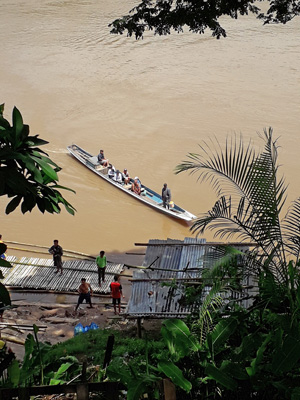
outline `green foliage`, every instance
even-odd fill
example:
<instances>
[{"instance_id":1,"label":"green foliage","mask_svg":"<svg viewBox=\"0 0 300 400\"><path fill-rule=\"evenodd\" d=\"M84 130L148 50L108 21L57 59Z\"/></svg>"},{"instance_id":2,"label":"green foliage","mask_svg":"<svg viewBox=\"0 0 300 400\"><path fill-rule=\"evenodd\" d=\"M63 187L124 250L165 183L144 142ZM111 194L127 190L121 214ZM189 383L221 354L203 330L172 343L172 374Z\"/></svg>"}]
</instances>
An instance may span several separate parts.
<instances>
[{"instance_id":1,"label":"green foliage","mask_svg":"<svg viewBox=\"0 0 300 400\"><path fill-rule=\"evenodd\" d=\"M186 324L182 321L177 319L172 319L164 321L163 326L161 329L161 333L164 340L168 347L171 358L175 361L177 361L181 358L189 354L193 351L197 351L199 349L199 345L196 339L191 334L189 329Z\"/></svg>"},{"instance_id":2,"label":"green foliage","mask_svg":"<svg viewBox=\"0 0 300 400\"><path fill-rule=\"evenodd\" d=\"M12 213L20 204L22 213L30 212L36 205L41 212L59 213L61 203L67 211L73 215L75 211L74 207L64 198L58 189L72 190L68 188L58 185L58 173L61 169L49 158L47 154L38 147L49 143L39 138L38 135L30 136L29 126L23 123L23 119L19 110L15 107L12 114L12 125L3 117L4 103L0 107L0 196L6 196L11 199L6 208L6 214Z\"/></svg>"},{"instance_id":3,"label":"green foliage","mask_svg":"<svg viewBox=\"0 0 300 400\"><path fill-rule=\"evenodd\" d=\"M226 32L220 23L221 16L228 16L235 19L239 16L247 15L250 13L263 20L264 24L271 23L280 23L284 24L300 14L300 2L297 0L266 0L269 4L269 8L266 13L262 13L255 0L211 1L173 0L166 1L154 0L143 0L139 4L130 11L131 15L127 15L112 22L109 26L112 27L111 33L115 33L122 34L126 31L128 36L134 35L137 39L142 38L146 30L153 30L155 34L162 35L170 34L172 30L179 33L183 31L184 26L188 28L191 32L202 34L209 28L212 32L212 36L217 38L226 37Z\"/></svg>"},{"instance_id":4,"label":"green foliage","mask_svg":"<svg viewBox=\"0 0 300 400\"><path fill-rule=\"evenodd\" d=\"M11 301L9 293L5 286L1 283L0 284L0 303L2 303L1 306L2 308L6 306L10 306L11 305Z\"/></svg>"},{"instance_id":5,"label":"green foliage","mask_svg":"<svg viewBox=\"0 0 300 400\"><path fill-rule=\"evenodd\" d=\"M5 380L2 376L2 386L13 387L24 387L34 385L41 385L46 384L55 385L65 383L69 378L77 375L80 370L80 366L78 360L74 357L64 357L57 359L53 359L49 358L49 353L51 353L52 347L49 343L39 343L37 335L38 329L34 324L34 335L30 334L27 337L25 343L25 354L21 366L17 360L13 359L7 369L7 377ZM58 368L56 372L54 370Z\"/></svg>"},{"instance_id":6,"label":"green foliage","mask_svg":"<svg viewBox=\"0 0 300 400\"><path fill-rule=\"evenodd\" d=\"M178 386L182 389L187 392L190 392L192 385L188 380L184 378L182 371L173 363L169 361L163 360L161 360L158 364L158 370L164 374L174 382Z\"/></svg>"},{"instance_id":7,"label":"green foliage","mask_svg":"<svg viewBox=\"0 0 300 400\"><path fill-rule=\"evenodd\" d=\"M236 237L244 241L251 241L255 246L245 251L239 251L223 246L206 255L204 262L207 269L203 276L205 283L210 284L212 288L206 299L201 298L200 312L192 315L190 323L194 334L198 334L203 317L209 309L209 325L205 335L200 336L202 346L198 352L187 355L188 360L180 360L179 366L193 385L191 392L195 398L214 398L231 399L234 391L235 398L276 399L286 399L297 398L299 391L300 349L299 345L300 329L300 281L299 262L300 240L300 198L293 203L283 219L280 214L286 199L286 186L283 178L278 178L277 149L277 141L273 139L273 131L264 131L263 139L265 143L264 151L257 154L250 144L245 147L241 139L227 140L225 151L219 146L202 144L200 154L190 153L189 159L177 167L177 172L187 171L198 174L200 179L209 181L219 197L213 208L197 220L191 228L196 233L203 233L207 228L215 230L217 236L224 238ZM257 283L256 291L248 297L253 301L247 310L237 306L231 292L243 293L244 282L250 275ZM215 297L219 293L224 302L214 303ZM191 372L190 365L194 366Z\"/></svg>"}]
</instances>

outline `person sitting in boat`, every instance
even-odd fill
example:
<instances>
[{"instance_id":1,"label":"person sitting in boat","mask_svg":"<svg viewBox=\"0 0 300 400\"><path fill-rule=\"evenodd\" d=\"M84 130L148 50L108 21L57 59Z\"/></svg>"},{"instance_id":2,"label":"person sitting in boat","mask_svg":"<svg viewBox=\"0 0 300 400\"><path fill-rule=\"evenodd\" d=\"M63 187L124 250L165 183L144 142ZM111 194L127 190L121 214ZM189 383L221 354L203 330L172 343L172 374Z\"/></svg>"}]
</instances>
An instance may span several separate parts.
<instances>
[{"instance_id":1,"label":"person sitting in boat","mask_svg":"<svg viewBox=\"0 0 300 400\"><path fill-rule=\"evenodd\" d=\"M141 182L139 178L139 177L136 176L134 179L137 180L138 183L141 189Z\"/></svg>"},{"instance_id":2,"label":"person sitting in boat","mask_svg":"<svg viewBox=\"0 0 300 400\"><path fill-rule=\"evenodd\" d=\"M101 165L105 167L108 167L109 165L109 160L107 159L105 159L104 152L105 151L101 150L100 151L97 157L100 164Z\"/></svg>"},{"instance_id":3,"label":"person sitting in boat","mask_svg":"<svg viewBox=\"0 0 300 400\"><path fill-rule=\"evenodd\" d=\"M123 171L122 175L123 179L123 181L126 185L127 184L130 182L130 176L127 169L125 168Z\"/></svg>"},{"instance_id":4,"label":"person sitting in boat","mask_svg":"<svg viewBox=\"0 0 300 400\"><path fill-rule=\"evenodd\" d=\"M131 190L135 193L139 195L141 194L141 188L140 181L138 177L135 177L131 187Z\"/></svg>"},{"instance_id":5,"label":"person sitting in boat","mask_svg":"<svg viewBox=\"0 0 300 400\"><path fill-rule=\"evenodd\" d=\"M108 176L110 179L114 179L115 175L115 167L111 164L109 164L108 175Z\"/></svg>"},{"instance_id":6,"label":"person sitting in boat","mask_svg":"<svg viewBox=\"0 0 300 400\"><path fill-rule=\"evenodd\" d=\"M113 178L112 179L116 182L122 184L123 182L123 178L121 172L118 170L116 170L116 171Z\"/></svg>"}]
</instances>

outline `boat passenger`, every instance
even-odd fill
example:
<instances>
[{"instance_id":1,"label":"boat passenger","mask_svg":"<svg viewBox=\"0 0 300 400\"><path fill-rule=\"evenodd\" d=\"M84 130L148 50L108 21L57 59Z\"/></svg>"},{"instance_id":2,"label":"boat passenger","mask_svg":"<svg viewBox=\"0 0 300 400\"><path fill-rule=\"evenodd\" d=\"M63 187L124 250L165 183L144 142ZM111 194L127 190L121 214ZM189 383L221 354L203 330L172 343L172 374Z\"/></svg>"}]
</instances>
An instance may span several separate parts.
<instances>
[{"instance_id":1,"label":"boat passenger","mask_svg":"<svg viewBox=\"0 0 300 400\"><path fill-rule=\"evenodd\" d=\"M171 200L171 192L169 188L167 187L167 183L164 183L162 190L162 193L163 207L169 209L169 205Z\"/></svg>"},{"instance_id":2,"label":"boat passenger","mask_svg":"<svg viewBox=\"0 0 300 400\"><path fill-rule=\"evenodd\" d=\"M141 194L141 188L138 177L137 176L134 180L133 184L132 182L131 190L135 193L139 195Z\"/></svg>"},{"instance_id":3,"label":"boat passenger","mask_svg":"<svg viewBox=\"0 0 300 400\"><path fill-rule=\"evenodd\" d=\"M116 171L113 178L112 179L116 182L122 184L123 182L122 175L120 171L118 170L116 170Z\"/></svg>"},{"instance_id":4,"label":"boat passenger","mask_svg":"<svg viewBox=\"0 0 300 400\"><path fill-rule=\"evenodd\" d=\"M126 185L127 184L130 182L130 176L128 170L125 168L123 171L122 175L123 177L123 181Z\"/></svg>"},{"instance_id":5,"label":"boat passenger","mask_svg":"<svg viewBox=\"0 0 300 400\"><path fill-rule=\"evenodd\" d=\"M107 159L105 159L104 152L105 151L101 150L100 151L97 158L98 158L98 161L102 166L107 167L109 166L109 160Z\"/></svg>"},{"instance_id":6,"label":"boat passenger","mask_svg":"<svg viewBox=\"0 0 300 400\"><path fill-rule=\"evenodd\" d=\"M108 176L110 179L114 179L115 175L115 167L113 165L109 164L108 175Z\"/></svg>"},{"instance_id":7,"label":"boat passenger","mask_svg":"<svg viewBox=\"0 0 300 400\"><path fill-rule=\"evenodd\" d=\"M141 182L139 178L139 177L136 176L134 179L135 181L136 179L141 189Z\"/></svg>"}]
</instances>

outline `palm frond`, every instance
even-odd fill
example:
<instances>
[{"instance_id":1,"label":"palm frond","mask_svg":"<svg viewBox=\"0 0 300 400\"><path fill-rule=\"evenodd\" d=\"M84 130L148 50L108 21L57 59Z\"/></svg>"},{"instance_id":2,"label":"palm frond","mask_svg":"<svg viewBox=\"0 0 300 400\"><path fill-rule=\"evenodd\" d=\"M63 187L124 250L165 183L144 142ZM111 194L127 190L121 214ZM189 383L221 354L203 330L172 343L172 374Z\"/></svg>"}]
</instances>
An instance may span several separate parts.
<instances>
[{"instance_id":1,"label":"palm frond","mask_svg":"<svg viewBox=\"0 0 300 400\"><path fill-rule=\"evenodd\" d=\"M222 298L221 293L225 291L225 288L221 282L217 282L210 288L209 292L205 297L200 307L198 317L193 323L191 327L192 331L199 334L200 344L204 342L208 333L212 330L213 326L213 320L211 316L211 313L222 307L224 303L224 299Z\"/></svg>"},{"instance_id":2,"label":"palm frond","mask_svg":"<svg viewBox=\"0 0 300 400\"><path fill-rule=\"evenodd\" d=\"M273 139L273 130L264 130L262 137L265 143L264 150L256 156L250 141L247 147L243 145L242 137L226 140L225 152L222 150L217 140L202 144L200 154L190 153L189 159L176 167L176 174L186 170L193 174L198 174L198 179L209 181L220 197L215 204L212 210L200 217L193 225L191 229L194 234L203 233L205 229L213 229L216 236L227 239L234 236L241 240L252 240L262 247L264 254L275 251L281 263L285 262L284 258L283 241L279 215L286 200L286 186L283 177L277 182L278 164L277 141Z\"/></svg>"},{"instance_id":3,"label":"palm frond","mask_svg":"<svg viewBox=\"0 0 300 400\"><path fill-rule=\"evenodd\" d=\"M210 140L210 143L203 142L203 145L199 145L202 153L188 153L188 159L174 169L176 174L187 171L191 174L199 174L198 180L207 181L212 185L218 196L226 195L228 193L235 193L238 195L243 195L243 186L247 179L247 172L255 157L255 153L250 141L246 149L243 144L241 135L238 141L235 135L234 140L226 138L225 153L221 148L216 138Z\"/></svg>"},{"instance_id":4,"label":"palm frond","mask_svg":"<svg viewBox=\"0 0 300 400\"><path fill-rule=\"evenodd\" d=\"M219 245L210 247L206 252L203 259L203 268L202 277L207 280L206 283L210 281L221 280L226 276L228 276L228 270L232 266L236 266L244 255L244 252L239 250L234 247L226 245L222 246Z\"/></svg>"},{"instance_id":5,"label":"palm frond","mask_svg":"<svg viewBox=\"0 0 300 400\"><path fill-rule=\"evenodd\" d=\"M300 198L297 198L292 204L288 210L287 214L283 220L282 224L284 231L283 235L285 239L287 248L290 253L296 256L296 260L300 259L299 258L300 250Z\"/></svg>"}]
</instances>

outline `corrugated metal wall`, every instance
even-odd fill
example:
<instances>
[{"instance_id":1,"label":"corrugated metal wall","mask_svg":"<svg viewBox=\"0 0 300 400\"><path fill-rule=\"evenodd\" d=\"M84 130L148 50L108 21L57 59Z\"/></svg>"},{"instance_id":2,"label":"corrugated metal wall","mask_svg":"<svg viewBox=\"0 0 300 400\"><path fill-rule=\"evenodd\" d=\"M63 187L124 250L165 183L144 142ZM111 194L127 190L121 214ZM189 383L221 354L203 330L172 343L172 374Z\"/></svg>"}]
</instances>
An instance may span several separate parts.
<instances>
[{"instance_id":1,"label":"corrugated metal wall","mask_svg":"<svg viewBox=\"0 0 300 400\"><path fill-rule=\"evenodd\" d=\"M202 263L201 259L205 250L204 246L199 246L199 244L205 243L205 239L200 239L186 238L184 242L177 240L150 240L149 243L156 246L148 246L144 261L143 266L148 266L152 264L150 269L145 271L134 271L133 276L131 297L126 311L131 316L141 317L142 316L151 316L156 318L175 317L183 317L191 312L190 306L186 306L181 302L183 293L182 281L176 281L176 287L174 287L175 281L172 283L172 279L194 278L201 277ZM164 278L171 285L167 286L162 285ZM183 243L197 244L197 246L183 246ZM153 265L153 261L158 257Z\"/></svg>"}]
</instances>

